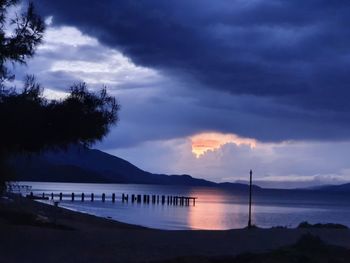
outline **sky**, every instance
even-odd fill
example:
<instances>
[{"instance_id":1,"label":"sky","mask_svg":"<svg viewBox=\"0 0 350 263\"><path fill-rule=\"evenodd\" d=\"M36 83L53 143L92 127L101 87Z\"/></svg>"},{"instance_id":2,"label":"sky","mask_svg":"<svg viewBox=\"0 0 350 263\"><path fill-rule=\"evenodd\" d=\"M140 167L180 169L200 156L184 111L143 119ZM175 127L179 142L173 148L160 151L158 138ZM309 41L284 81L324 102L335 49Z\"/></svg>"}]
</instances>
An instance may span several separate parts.
<instances>
[{"instance_id":1,"label":"sky","mask_svg":"<svg viewBox=\"0 0 350 263\"><path fill-rule=\"evenodd\" d=\"M349 75L350 57L350 6L346 0L329 1L323 0L295 1L271 0L179 0L175 1L149 0L132 1L64 0L57 1L35 0L34 4L47 23L44 41L26 67L15 65L17 86L26 74L35 74L38 80L46 89L45 94L51 98L62 98L73 83L86 82L92 90L98 90L106 85L110 94L115 95L121 105L120 121L105 139L94 147L125 159L145 170L155 173L186 174L218 182L247 181L249 170L253 169L255 182L261 186L290 188L350 182L350 102Z\"/></svg>"}]
</instances>

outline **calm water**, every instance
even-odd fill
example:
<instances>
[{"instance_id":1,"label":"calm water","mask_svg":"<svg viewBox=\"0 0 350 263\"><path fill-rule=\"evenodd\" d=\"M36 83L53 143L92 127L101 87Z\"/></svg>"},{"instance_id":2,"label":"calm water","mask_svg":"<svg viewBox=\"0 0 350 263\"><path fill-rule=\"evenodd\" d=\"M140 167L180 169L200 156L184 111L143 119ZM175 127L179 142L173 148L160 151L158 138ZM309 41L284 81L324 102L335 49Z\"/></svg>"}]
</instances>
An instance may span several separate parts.
<instances>
[{"instance_id":1,"label":"calm water","mask_svg":"<svg viewBox=\"0 0 350 263\"><path fill-rule=\"evenodd\" d=\"M68 200L60 202L59 206L103 217L108 217L123 222L161 229L179 230L184 229L229 229L246 227L248 219L248 193L224 190L215 188L174 186L142 185L108 184L45 183L24 182L21 184L31 185L33 193L52 192L57 193L61 192L69 194L73 192L78 194L83 192L88 195L92 192L98 195L106 192L107 200L104 204L98 196L95 202L90 202L88 196L85 202L78 201L72 202ZM350 194L325 194L309 192L275 191L267 191L263 192L257 192L253 195L252 222L261 227L283 226L294 227L304 220L313 223L339 223L350 226ZM121 203L121 193L132 194L179 195L194 196L198 198L195 206L177 206L153 204ZM117 200L115 204L109 200L112 193L116 194Z\"/></svg>"}]
</instances>

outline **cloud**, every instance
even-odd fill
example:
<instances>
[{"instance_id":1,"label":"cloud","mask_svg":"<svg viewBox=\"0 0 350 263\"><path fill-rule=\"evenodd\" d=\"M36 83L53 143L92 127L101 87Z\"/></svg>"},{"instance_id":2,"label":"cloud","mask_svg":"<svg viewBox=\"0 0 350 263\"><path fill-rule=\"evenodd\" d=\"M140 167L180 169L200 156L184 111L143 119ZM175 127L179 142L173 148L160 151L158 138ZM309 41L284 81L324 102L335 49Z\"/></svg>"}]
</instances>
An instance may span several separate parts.
<instances>
[{"instance_id":1,"label":"cloud","mask_svg":"<svg viewBox=\"0 0 350 263\"><path fill-rule=\"evenodd\" d=\"M246 104L250 105L255 111L250 119L240 119L238 124L226 128L231 132L249 137L253 134L259 140L313 139L332 140L349 138L349 119L350 105L347 100L350 94L347 85L350 81L350 76L347 71L350 65L349 6L346 1L331 2L323 0L285 2L281 0L255 1L228 0L212 1L176 1L166 2L157 0L137 1L88 1L49 1L35 0L37 6L42 14L54 17L53 21L58 25L70 25L95 38L100 42L119 51L132 60L134 64L153 69L174 79L190 83L186 88L201 101L215 101L214 97L205 98L199 94L210 88L216 96L227 95L226 104L240 103L241 98L245 103L239 111L251 111ZM267 121L261 133L251 131L251 126L246 122L254 122L261 119ZM288 126L295 127L293 132L283 128L276 132L276 127L282 127L286 121ZM221 108L222 104L210 102L212 109ZM212 125L211 129L218 129L221 127Z\"/></svg>"},{"instance_id":2,"label":"cloud","mask_svg":"<svg viewBox=\"0 0 350 263\"><path fill-rule=\"evenodd\" d=\"M192 149L192 153L198 158L199 158L209 151L214 151L221 148L224 145L229 143L234 144L239 146L242 145L247 145L251 147L256 147L256 140L247 138L241 138L233 134L210 133L206 132L208 133L203 133L197 134L191 137Z\"/></svg>"},{"instance_id":3,"label":"cloud","mask_svg":"<svg viewBox=\"0 0 350 263\"><path fill-rule=\"evenodd\" d=\"M25 73L34 73L47 90L48 97L60 98L73 82L85 81L93 91L107 84L109 92L117 97L122 106L120 114L121 120L106 139L96 147L120 156L151 172L168 173L185 173L219 182L245 180L247 171L253 167L257 181L266 186L284 186L288 187L350 181L346 157L349 153L350 115L348 83L350 76L347 71L350 61L349 19L347 15L350 7L346 1L333 2L320 0L304 1L259 0L179 1L88 1L50 1L34 0L40 12L47 17L48 27L44 43L26 69L16 65L17 81ZM192 152L191 137L204 132L233 134L239 138L253 138L258 146L252 147L246 144L224 143L196 159Z\"/></svg>"},{"instance_id":4,"label":"cloud","mask_svg":"<svg viewBox=\"0 0 350 263\"><path fill-rule=\"evenodd\" d=\"M350 182L350 167L347 158L350 146L348 142L328 143L287 142L281 143L265 143L257 142L255 147L245 144L238 145L234 143L227 143L218 148L206 151L198 159L192 151L192 143L191 138L180 138L176 139L147 142L137 146L126 149L112 149L108 152L126 159L146 170L157 173L178 174L189 174L193 176L219 182L247 182L249 169L254 169L254 183L264 187L279 187L288 188L305 187L326 184L338 184Z\"/></svg>"},{"instance_id":5,"label":"cloud","mask_svg":"<svg viewBox=\"0 0 350 263\"><path fill-rule=\"evenodd\" d=\"M114 49L109 48L99 43L97 39L88 35L84 34L76 28L67 26L55 27L51 21L45 33L43 44L38 47L36 55L33 59L28 61L27 68L16 64L15 68L17 79L22 79L24 74L33 74L48 88L59 90L67 90L73 83L81 81L89 83L93 88L102 87L102 85L108 85L113 89L119 89L136 88L142 84L143 88L150 82L154 83L161 79L159 75L155 70L135 65L130 60L121 53Z\"/></svg>"}]
</instances>

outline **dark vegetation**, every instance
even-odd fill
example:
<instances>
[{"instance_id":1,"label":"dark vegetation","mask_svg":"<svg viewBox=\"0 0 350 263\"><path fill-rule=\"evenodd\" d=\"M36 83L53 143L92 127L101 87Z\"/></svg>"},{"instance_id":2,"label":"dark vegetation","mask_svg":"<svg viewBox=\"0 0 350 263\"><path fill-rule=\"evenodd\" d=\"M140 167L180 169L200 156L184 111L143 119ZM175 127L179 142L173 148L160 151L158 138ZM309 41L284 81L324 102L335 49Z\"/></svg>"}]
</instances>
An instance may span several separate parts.
<instances>
[{"instance_id":1,"label":"dark vegetation","mask_svg":"<svg viewBox=\"0 0 350 263\"><path fill-rule=\"evenodd\" d=\"M335 229L348 229L348 227L344 225L340 224L330 223L320 224L322 223L312 224L311 224L306 221L301 223L298 226L298 228L304 229L317 228Z\"/></svg>"},{"instance_id":2,"label":"dark vegetation","mask_svg":"<svg viewBox=\"0 0 350 263\"><path fill-rule=\"evenodd\" d=\"M335 246L326 244L319 237L307 234L300 238L296 244L271 251L271 252L257 254L251 253L244 254L234 257L230 256L224 257L186 257L165 261L159 261L153 262L179 263L252 263L345 263L349 262L350 256L350 250L345 248Z\"/></svg>"},{"instance_id":3,"label":"dark vegetation","mask_svg":"<svg viewBox=\"0 0 350 263\"><path fill-rule=\"evenodd\" d=\"M27 76L23 89L19 91L8 85L15 77L8 68L9 63L16 63L25 64L26 60L34 55L36 47L41 43L45 28L44 22L35 12L33 4L29 4L28 8L21 14L9 18L8 9L18 4L18 0L0 0L0 121L1 125L0 134L0 186L3 186L5 181L11 179L11 168L6 165L9 158L21 154L39 153L49 149L64 149L72 144L77 144L88 146L101 139L108 133L110 126L116 122L119 106L114 98L108 95L104 87L98 94L89 92L87 86L83 83L74 84L70 89L70 93L64 100L48 100L43 97L43 89L35 80L33 76Z\"/></svg>"}]
</instances>

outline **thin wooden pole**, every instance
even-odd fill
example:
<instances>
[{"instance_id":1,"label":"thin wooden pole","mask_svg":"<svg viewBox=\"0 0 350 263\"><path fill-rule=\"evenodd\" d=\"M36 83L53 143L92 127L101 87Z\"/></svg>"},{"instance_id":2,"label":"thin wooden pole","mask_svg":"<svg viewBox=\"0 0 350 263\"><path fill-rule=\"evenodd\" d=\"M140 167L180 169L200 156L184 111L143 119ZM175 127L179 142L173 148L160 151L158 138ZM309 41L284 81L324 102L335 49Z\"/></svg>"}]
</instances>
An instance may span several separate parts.
<instances>
[{"instance_id":1,"label":"thin wooden pole","mask_svg":"<svg viewBox=\"0 0 350 263\"><path fill-rule=\"evenodd\" d=\"M250 170L250 177L249 192L249 213L248 228L251 228L252 224L251 226L251 211L252 195L252 170Z\"/></svg>"}]
</instances>

